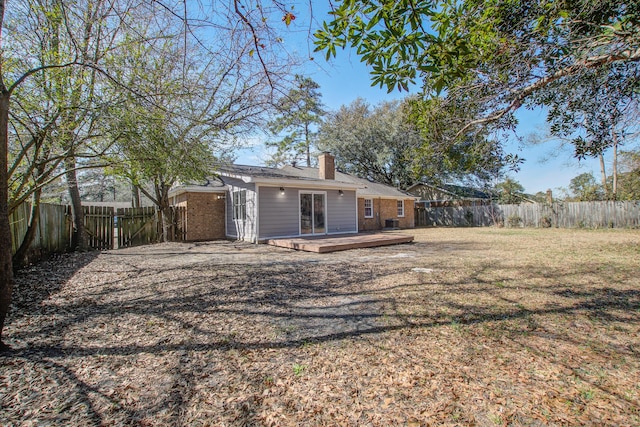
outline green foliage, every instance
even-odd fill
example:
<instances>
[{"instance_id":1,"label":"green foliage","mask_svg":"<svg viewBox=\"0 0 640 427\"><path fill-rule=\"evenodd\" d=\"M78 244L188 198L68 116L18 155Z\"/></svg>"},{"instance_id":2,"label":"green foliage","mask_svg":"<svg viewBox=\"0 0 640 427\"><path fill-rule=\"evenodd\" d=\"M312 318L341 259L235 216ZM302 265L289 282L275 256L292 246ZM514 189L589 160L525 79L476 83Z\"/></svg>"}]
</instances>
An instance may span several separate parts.
<instances>
[{"instance_id":1,"label":"green foliage","mask_svg":"<svg viewBox=\"0 0 640 427\"><path fill-rule=\"evenodd\" d=\"M620 153L621 172L618 173L618 191L617 200L640 200L640 150L636 150L634 151L624 151Z\"/></svg>"},{"instance_id":2,"label":"green foliage","mask_svg":"<svg viewBox=\"0 0 640 427\"><path fill-rule=\"evenodd\" d=\"M478 105L469 97L448 96L424 100L416 97L410 98L407 104L408 120L416 125L421 134L422 142L416 149L413 158L413 173L420 179L435 183L453 181L474 181L483 184L500 177L505 169L517 170L523 160L516 155L505 153L500 142L492 137L492 129L487 127L479 131L471 131L460 134L459 130L469 121L478 115Z\"/></svg>"},{"instance_id":3,"label":"green foliage","mask_svg":"<svg viewBox=\"0 0 640 427\"><path fill-rule=\"evenodd\" d=\"M129 66L134 70L121 77L135 82L138 91L148 95L143 98L124 90L121 94L121 102L110 107L107 112L112 121L111 136L117 142L111 158L112 170L115 175L123 177L143 189L150 185L154 188L154 194L146 194L159 206L167 203L163 199L170 187L177 181L201 181L210 170L214 159L209 144L211 136L201 137L204 129L198 118L198 113L189 114L183 108L197 95L190 90L198 75L183 75L180 60L181 48L171 41L159 42L152 48L141 46L131 50L129 55L118 58L122 67ZM154 50L159 50L162 55L154 56Z\"/></svg>"},{"instance_id":4,"label":"green foliage","mask_svg":"<svg viewBox=\"0 0 640 427\"><path fill-rule=\"evenodd\" d=\"M117 126L119 132L118 155L113 160L112 168L116 175L128 178L136 185L144 186L148 183L171 185L178 180L190 182L203 180L210 171L213 163L214 158L206 141L185 136L179 128L172 129L167 126L168 120L163 111L144 106L130 106L127 110L118 112L119 120Z\"/></svg>"},{"instance_id":5,"label":"green foliage","mask_svg":"<svg viewBox=\"0 0 640 427\"><path fill-rule=\"evenodd\" d=\"M317 126L322 123L322 117L326 114L321 103L321 95L319 91L319 85L309 78L299 75L295 75L295 88L291 89L278 103L279 115L269 123L269 129L275 135L286 135L279 141L266 143L267 147L275 147L276 151L268 163L273 166L277 166L283 163L290 163L304 159L306 160L307 166L311 166L311 151L315 144L315 139L317 135Z\"/></svg>"},{"instance_id":6,"label":"green foliage","mask_svg":"<svg viewBox=\"0 0 640 427\"><path fill-rule=\"evenodd\" d=\"M510 216L507 219L507 225L512 228L516 228L521 226L522 222L522 221L521 217L515 214Z\"/></svg>"},{"instance_id":7,"label":"green foliage","mask_svg":"<svg viewBox=\"0 0 640 427\"><path fill-rule=\"evenodd\" d=\"M356 1L348 0L342 2L332 13L332 21L324 23L323 27L315 33L317 50L326 50L327 59L336 55L336 49L350 45L354 46L362 61L371 67L372 85L386 86L389 91L396 89L405 90L423 74L432 74L435 90L443 89L452 72L445 73L439 62L447 61L455 68L463 68L466 62L460 53L468 51L467 43L461 34L456 34L456 21L450 18L455 15L457 8L452 2L443 2L438 11L432 1L423 1L417 2L409 0L392 1L388 0L368 0ZM454 55L459 58L452 61Z\"/></svg>"},{"instance_id":8,"label":"green foliage","mask_svg":"<svg viewBox=\"0 0 640 427\"><path fill-rule=\"evenodd\" d=\"M307 366L302 364L294 363L293 367L293 371L295 376L301 376L307 368Z\"/></svg>"},{"instance_id":9,"label":"green foliage","mask_svg":"<svg viewBox=\"0 0 640 427\"><path fill-rule=\"evenodd\" d=\"M600 84L585 84L584 77L592 73L612 88L611 103L617 102L629 93L624 87L632 86L632 97L637 98L640 51L640 4L634 0L445 0L441 2L402 0L344 0L332 13L331 19L315 33L317 50L325 51L328 58L336 55L337 49L352 46L370 68L373 85L385 86L389 90L406 90L412 85L422 84L423 93L429 96L442 93L472 99L478 104L477 117L469 118L460 131L490 122L498 122L501 128L513 127L513 112L522 106L552 105L551 125L577 127L579 112L606 111L607 107L590 102L599 99L597 90L606 87ZM592 120L593 135L576 140L578 155L587 155L602 142L598 137L602 132L601 125ZM574 88L580 88L581 96L574 96ZM550 94L557 93L564 99L555 99ZM581 100L587 101L582 105L574 105Z\"/></svg>"},{"instance_id":10,"label":"green foliage","mask_svg":"<svg viewBox=\"0 0 640 427\"><path fill-rule=\"evenodd\" d=\"M576 157L580 158L601 156L608 148L623 142L637 122L638 101L637 92L640 87L640 69L623 64L617 64L605 70L584 70L578 75L566 78L562 85L552 84L535 98L548 107L548 120L551 135L569 140L574 147Z\"/></svg>"},{"instance_id":11,"label":"green foliage","mask_svg":"<svg viewBox=\"0 0 640 427\"><path fill-rule=\"evenodd\" d=\"M321 150L330 152L336 156L336 165L340 170L361 177L401 188L405 188L414 183L416 179L411 170L415 148L423 144L418 129L409 122L403 103L396 102L386 102L372 107L362 99L357 99L350 104L342 107L336 112L331 113L321 128L318 145Z\"/></svg>"},{"instance_id":12,"label":"green foliage","mask_svg":"<svg viewBox=\"0 0 640 427\"><path fill-rule=\"evenodd\" d=\"M182 29L169 25L158 34L151 33L147 44L132 44L126 54L113 58L114 76L128 85L113 88L119 96L119 102L105 109L113 124L108 133L116 141L111 157L114 173L127 178L133 183L162 210L168 206L168 191L176 183L201 182L213 173L216 161L228 160L236 144L236 137L251 131L264 122L272 108L271 99L271 86L255 68L260 68L247 54L253 43L251 39L245 40L230 30L229 37L239 37L231 44L228 40L220 42L219 50L214 52L204 48L198 40L180 40L166 36Z\"/></svg>"},{"instance_id":13,"label":"green foliage","mask_svg":"<svg viewBox=\"0 0 640 427\"><path fill-rule=\"evenodd\" d=\"M11 35L9 48L2 55L2 76L4 81L11 84L19 83L12 93L9 133L7 142L9 163L9 204L14 207L38 189L54 183L64 171L61 165L68 169L87 168L100 164L99 156L108 146L100 131L104 126L100 116L102 104L112 101L109 94L97 89L105 87L105 77L94 69L67 65L79 59L97 64L109 51L116 52L121 47L116 40L105 41L113 22L109 19L97 20L93 14L105 14L106 4L87 1L65 4L54 1L43 1L31 4L31 8L12 7L7 10L7 26L4 30ZM75 39L71 34L84 36ZM35 68L41 71L29 74Z\"/></svg>"},{"instance_id":14,"label":"green foliage","mask_svg":"<svg viewBox=\"0 0 640 427\"><path fill-rule=\"evenodd\" d=\"M592 173L588 172L589 173L583 173L571 179L569 186L569 188L573 194L574 201L596 201L604 199L604 192L601 185L598 185Z\"/></svg>"},{"instance_id":15,"label":"green foliage","mask_svg":"<svg viewBox=\"0 0 640 427\"><path fill-rule=\"evenodd\" d=\"M518 182L511 178L507 178L503 181L495 185L495 191L497 195L498 199L498 203L503 204L518 204L522 202L525 198L524 191L524 187Z\"/></svg>"},{"instance_id":16,"label":"green foliage","mask_svg":"<svg viewBox=\"0 0 640 427\"><path fill-rule=\"evenodd\" d=\"M418 78L424 78L425 87L431 90L448 89L479 69L486 71L497 65L501 67L516 55L529 51L533 56L522 58L527 64L536 64L544 67L529 73L563 68L573 64L594 46L581 40L588 36L600 36L598 47L610 48L617 53L637 40L638 6L634 1L610 1L594 2L590 0L566 1L532 0L469 0L465 1L447 0L441 2L401 0L345 0L331 13L333 18L315 33L317 50L324 50L328 58L336 55L336 49L350 45L355 47L363 62L372 67L372 83L387 86L391 91L395 88L405 89ZM503 71L498 76L509 78Z\"/></svg>"},{"instance_id":17,"label":"green foliage","mask_svg":"<svg viewBox=\"0 0 640 427\"><path fill-rule=\"evenodd\" d=\"M318 145L320 149L331 152L336 155L337 166L343 171L405 189L421 179L433 183L460 181L486 182L500 176L504 168L520 163L520 158L504 154L500 143L487 137L487 132L473 132L457 137L457 124L472 113L473 109L463 102L455 102L451 99L434 99L426 101L414 97L398 102L386 102L373 107L359 99L331 114L321 128Z\"/></svg>"}]
</instances>

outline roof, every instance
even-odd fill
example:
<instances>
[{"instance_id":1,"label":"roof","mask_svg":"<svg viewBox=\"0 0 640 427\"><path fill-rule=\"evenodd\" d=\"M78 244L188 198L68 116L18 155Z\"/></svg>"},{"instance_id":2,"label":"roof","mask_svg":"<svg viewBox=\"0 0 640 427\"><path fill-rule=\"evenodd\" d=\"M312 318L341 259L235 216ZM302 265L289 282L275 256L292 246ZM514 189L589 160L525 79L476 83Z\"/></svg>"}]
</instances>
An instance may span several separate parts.
<instances>
[{"instance_id":1,"label":"roof","mask_svg":"<svg viewBox=\"0 0 640 427\"><path fill-rule=\"evenodd\" d=\"M422 182L412 185L408 190L409 192L417 195L416 188L423 186L428 187L434 190L448 194L459 199L491 199L491 195L485 192L469 187L449 184L434 185Z\"/></svg>"},{"instance_id":2,"label":"roof","mask_svg":"<svg viewBox=\"0 0 640 427\"><path fill-rule=\"evenodd\" d=\"M226 176L246 176L266 178L281 178L285 179L291 177L280 169L260 166L240 165L233 164L231 165L223 165L215 167L217 171Z\"/></svg>"},{"instance_id":3,"label":"roof","mask_svg":"<svg viewBox=\"0 0 640 427\"><path fill-rule=\"evenodd\" d=\"M276 186L299 186L314 189L348 189L357 190L360 186L349 181L320 179L318 176L317 168L315 174L306 174L300 171L296 168L287 169L283 168L273 168L257 166L239 165L224 165L217 168L224 181L225 177L242 180L243 182Z\"/></svg>"},{"instance_id":4,"label":"roof","mask_svg":"<svg viewBox=\"0 0 640 427\"><path fill-rule=\"evenodd\" d=\"M336 170L335 175L335 181L351 183L359 186L358 195L362 196L394 198L415 198L415 196L403 191L388 185L372 181L341 172ZM307 178L315 177L317 180L318 172L318 168L302 167L284 166L281 170Z\"/></svg>"},{"instance_id":5,"label":"roof","mask_svg":"<svg viewBox=\"0 0 640 427\"><path fill-rule=\"evenodd\" d=\"M199 192L224 193L226 190L226 184L218 177L210 177L198 183L182 183L178 184L170 189L169 193L169 197L174 197L186 192Z\"/></svg>"},{"instance_id":6,"label":"roof","mask_svg":"<svg viewBox=\"0 0 640 427\"><path fill-rule=\"evenodd\" d=\"M334 180L320 179L318 168L291 166L285 166L281 168L273 168L257 166L239 165L226 165L218 168L221 175L243 179L248 182L259 182L276 183L281 182L291 184L298 182L319 187L332 187L341 186L356 189L359 197L376 197L401 199L410 198L415 198L415 196L387 185L356 177L352 175L336 171Z\"/></svg>"}]
</instances>

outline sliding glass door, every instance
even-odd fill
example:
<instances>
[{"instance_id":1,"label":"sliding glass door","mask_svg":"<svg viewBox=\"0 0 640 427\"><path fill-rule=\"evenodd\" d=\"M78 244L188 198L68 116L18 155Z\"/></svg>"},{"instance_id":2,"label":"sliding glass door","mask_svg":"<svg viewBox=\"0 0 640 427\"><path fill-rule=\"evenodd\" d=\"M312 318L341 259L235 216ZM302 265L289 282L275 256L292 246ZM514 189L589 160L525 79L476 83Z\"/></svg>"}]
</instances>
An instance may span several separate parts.
<instances>
[{"instance_id":1,"label":"sliding glass door","mask_svg":"<svg viewBox=\"0 0 640 427\"><path fill-rule=\"evenodd\" d=\"M305 235L326 234L326 193L314 192L300 192L300 234Z\"/></svg>"}]
</instances>

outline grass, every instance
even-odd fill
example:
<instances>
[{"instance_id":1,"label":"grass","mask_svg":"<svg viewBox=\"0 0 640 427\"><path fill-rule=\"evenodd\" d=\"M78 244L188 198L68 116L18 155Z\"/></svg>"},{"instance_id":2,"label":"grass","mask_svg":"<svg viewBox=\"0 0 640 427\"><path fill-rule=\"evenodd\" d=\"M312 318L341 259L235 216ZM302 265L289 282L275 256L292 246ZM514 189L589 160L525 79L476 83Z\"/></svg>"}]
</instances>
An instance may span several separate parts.
<instances>
[{"instance_id":1,"label":"grass","mask_svg":"<svg viewBox=\"0 0 640 427\"><path fill-rule=\"evenodd\" d=\"M220 242L192 246L177 243L103 253L63 280L61 288L38 293L57 266L36 267L18 277L17 294L23 295L7 322L6 337L16 350L0 358L0 421L1 425L327 425L640 425L640 230L584 230L471 228L414 230L414 244L322 255L299 253L267 247ZM412 271L417 267L433 270L428 273Z\"/></svg>"},{"instance_id":2,"label":"grass","mask_svg":"<svg viewBox=\"0 0 640 427\"><path fill-rule=\"evenodd\" d=\"M303 365L296 363L293 366L293 371L295 376L301 376L306 369L308 367L305 365Z\"/></svg>"}]
</instances>

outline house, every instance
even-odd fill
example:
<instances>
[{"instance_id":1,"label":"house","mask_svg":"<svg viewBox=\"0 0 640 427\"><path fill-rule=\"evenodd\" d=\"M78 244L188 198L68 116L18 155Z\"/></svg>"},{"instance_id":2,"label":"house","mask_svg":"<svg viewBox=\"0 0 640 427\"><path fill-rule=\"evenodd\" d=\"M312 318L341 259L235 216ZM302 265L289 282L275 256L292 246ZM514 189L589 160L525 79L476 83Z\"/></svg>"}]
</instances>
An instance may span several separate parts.
<instances>
[{"instance_id":1,"label":"house","mask_svg":"<svg viewBox=\"0 0 640 427\"><path fill-rule=\"evenodd\" d=\"M236 165L218 167L219 177L198 185L177 186L169 194L172 205L186 207L187 240L209 240L225 238L254 242L277 238L305 236L349 234L360 231L377 230L390 227L414 228L414 205L415 197L392 187L352 176L335 170L334 157L326 152L319 156L319 168L288 166L277 168Z\"/></svg>"},{"instance_id":2,"label":"house","mask_svg":"<svg viewBox=\"0 0 640 427\"><path fill-rule=\"evenodd\" d=\"M424 182L420 182L413 185L407 189L407 192L419 198L417 205L424 208L433 207L458 206L474 206L487 204L491 202L492 198L491 194L472 188L463 186L447 184L437 185L432 185Z\"/></svg>"}]
</instances>

